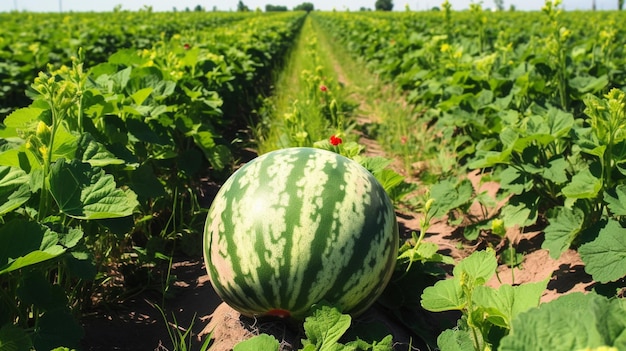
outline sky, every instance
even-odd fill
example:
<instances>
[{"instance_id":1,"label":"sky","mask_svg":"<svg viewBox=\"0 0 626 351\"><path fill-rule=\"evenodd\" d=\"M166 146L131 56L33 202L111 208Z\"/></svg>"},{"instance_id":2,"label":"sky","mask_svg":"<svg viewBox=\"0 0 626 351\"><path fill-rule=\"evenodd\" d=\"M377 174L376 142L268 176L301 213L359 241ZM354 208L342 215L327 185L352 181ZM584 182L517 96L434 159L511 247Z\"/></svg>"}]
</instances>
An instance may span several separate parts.
<instances>
[{"instance_id":1,"label":"sky","mask_svg":"<svg viewBox=\"0 0 626 351\"><path fill-rule=\"evenodd\" d=\"M121 4L123 10L135 11L150 5L154 11L170 11L175 7L180 11L187 7L193 9L199 5L210 11L215 7L219 10L227 11L236 9L239 0L179 0L173 1L157 0L25 0L0 0L0 12L6 12L15 10L44 12L73 11L77 12L92 11L98 12L107 11L112 11L114 7ZM290 9L303 2L312 2L316 10L356 11L362 7L373 8L376 0L243 0L243 3L251 9L259 8L264 9L266 4L286 6ZM436 6L440 6L443 0L392 0L394 4L394 10L404 11L406 3L413 10L425 10ZM529 11L540 10L545 0L504 0L505 9L514 4L516 9ZM495 7L493 0L450 0L453 10L466 10L471 2L482 2L483 8ZM586 10L591 9L592 0L563 0L563 9L568 10ZM617 8L617 0L595 0L597 10L613 10Z\"/></svg>"}]
</instances>

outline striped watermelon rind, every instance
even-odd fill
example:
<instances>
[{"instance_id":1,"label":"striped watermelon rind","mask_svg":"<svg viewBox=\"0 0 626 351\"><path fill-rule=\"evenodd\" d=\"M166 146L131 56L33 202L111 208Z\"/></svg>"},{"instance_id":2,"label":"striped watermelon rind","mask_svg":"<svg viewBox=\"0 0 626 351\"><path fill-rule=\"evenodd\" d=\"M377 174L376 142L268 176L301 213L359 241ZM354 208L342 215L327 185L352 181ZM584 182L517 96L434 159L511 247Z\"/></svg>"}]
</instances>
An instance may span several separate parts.
<instances>
[{"instance_id":1,"label":"striped watermelon rind","mask_svg":"<svg viewBox=\"0 0 626 351\"><path fill-rule=\"evenodd\" d=\"M398 252L398 227L393 206L385 191L372 174L356 162L333 152L311 148L290 148L271 152L258 157L237 170L224 184L213 201L206 221L204 235L204 260L214 289L227 304L246 316L278 315L305 318L313 304L324 301L337 305L345 311L356 315L364 311L379 297L392 275Z\"/></svg>"}]
</instances>

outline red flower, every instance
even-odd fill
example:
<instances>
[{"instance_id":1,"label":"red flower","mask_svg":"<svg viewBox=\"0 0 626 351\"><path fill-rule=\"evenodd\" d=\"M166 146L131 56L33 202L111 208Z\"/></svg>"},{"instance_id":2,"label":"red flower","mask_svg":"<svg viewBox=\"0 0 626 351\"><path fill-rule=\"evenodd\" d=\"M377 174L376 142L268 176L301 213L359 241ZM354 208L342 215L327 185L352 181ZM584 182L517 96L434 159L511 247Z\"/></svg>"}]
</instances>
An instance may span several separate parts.
<instances>
[{"instance_id":1,"label":"red flower","mask_svg":"<svg viewBox=\"0 0 626 351\"><path fill-rule=\"evenodd\" d=\"M336 146L342 143L342 139L333 135L330 137L330 141L331 145Z\"/></svg>"},{"instance_id":2,"label":"red flower","mask_svg":"<svg viewBox=\"0 0 626 351\"><path fill-rule=\"evenodd\" d=\"M400 139L401 144L404 144L402 145L406 144L406 143L408 139L408 137L406 136L402 136Z\"/></svg>"},{"instance_id":3,"label":"red flower","mask_svg":"<svg viewBox=\"0 0 626 351\"><path fill-rule=\"evenodd\" d=\"M323 92L327 92L328 90L328 89L325 85L321 85L320 88L321 91Z\"/></svg>"},{"instance_id":4,"label":"red flower","mask_svg":"<svg viewBox=\"0 0 626 351\"><path fill-rule=\"evenodd\" d=\"M190 44L186 43L185 43L183 47L184 47L185 51L186 50L190 49Z\"/></svg>"}]
</instances>

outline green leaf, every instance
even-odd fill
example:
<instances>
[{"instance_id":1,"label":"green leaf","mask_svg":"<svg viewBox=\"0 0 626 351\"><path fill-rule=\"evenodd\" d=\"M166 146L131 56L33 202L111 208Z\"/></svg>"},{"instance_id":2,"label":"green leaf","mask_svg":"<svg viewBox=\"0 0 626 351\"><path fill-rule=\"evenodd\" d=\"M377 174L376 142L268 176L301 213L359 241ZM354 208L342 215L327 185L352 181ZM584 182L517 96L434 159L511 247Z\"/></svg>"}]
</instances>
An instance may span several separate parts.
<instances>
[{"instance_id":1,"label":"green leaf","mask_svg":"<svg viewBox=\"0 0 626 351\"><path fill-rule=\"evenodd\" d=\"M544 231L545 235L545 239L541 247L548 250L552 259L557 259L567 250L583 228L585 217L585 215L581 209L575 207L572 209L560 207L555 217L553 218L548 218L549 223Z\"/></svg>"},{"instance_id":2,"label":"green leaf","mask_svg":"<svg viewBox=\"0 0 626 351\"><path fill-rule=\"evenodd\" d=\"M392 160L384 157L377 156L375 157L364 157L360 159L360 164L372 173L375 173L384 169L391 164ZM325 138L324 141L328 141Z\"/></svg>"},{"instance_id":3,"label":"green leaf","mask_svg":"<svg viewBox=\"0 0 626 351\"><path fill-rule=\"evenodd\" d=\"M421 296L421 306L428 311L439 312L453 310L462 310L466 305L466 300L464 297L463 291L458 278L456 277L450 279L440 280L433 286L427 287L423 292Z\"/></svg>"},{"instance_id":4,"label":"green leaf","mask_svg":"<svg viewBox=\"0 0 626 351\"><path fill-rule=\"evenodd\" d=\"M562 138L567 136L574 125L575 121L573 115L558 108L550 107L545 117L545 122L549 129L551 135L555 138Z\"/></svg>"},{"instance_id":5,"label":"green leaf","mask_svg":"<svg viewBox=\"0 0 626 351\"><path fill-rule=\"evenodd\" d=\"M31 340L29 336L25 330L16 326L9 324L4 324L0 329L0 350L5 351L30 351L32 348L32 344Z\"/></svg>"},{"instance_id":6,"label":"green leaf","mask_svg":"<svg viewBox=\"0 0 626 351\"><path fill-rule=\"evenodd\" d=\"M562 188L562 193L569 198L579 199L584 198L596 198L602 187L602 179L593 175L589 168L586 168L581 170L573 176L571 181L569 184Z\"/></svg>"},{"instance_id":7,"label":"green leaf","mask_svg":"<svg viewBox=\"0 0 626 351\"><path fill-rule=\"evenodd\" d=\"M521 194L526 191L529 191L534 185L532 178L522 174L518 168L510 166L503 170L498 174L498 178L500 183L500 187L504 189L513 194Z\"/></svg>"},{"instance_id":8,"label":"green leaf","mask_svg":"<svg viewBox=\"0 0 626 351\"><path fill-rule=\"evenodd\" d=\"M39 119L41 115L45 110L41 108L31 107L27 107L16 110L6 117L3 122L5 129L0 129L0 137L5 138L18 137L18 130L24 131L35 128L35 124Z\"/></svg>"},{"instance_id":9,"label":"green leaf","mask_svg":"<svg viewBox=\"0 0 626 351\"><path fill-rule=\"evenodd\" d=\"M626 215L626 184L619 184L613 191L605 192L604 195L604 199L607 203L608 207L614 215L618 216L622 216Z\"/></svg>"},{"instance_id":10,"label":"green leaf","mask_svg":"<svg viewBox=\"0 0 626 351\"><path fill-rule=\"evenodd\" d=\"M527 350L542 351L563 351L580 350L610 345L620 350L626 349L626 311L618 299L610 300L593 293L584 294L576 292L562 296L557 299L534 308L520 314L513 320L511 333L501 340L499 351L523 351Z\"/></svg>"},{"instance_id":11,"label":"green leaf","mask_svg":"<svg viewBox=\"0 0 626 351\"><path fill-rule=\"evenodd\" d=\"M260 334L249 339L236 344L232 351L261 351L259 350L268 351L278 351L280 346L279 341L274 337L267 334Z\"/></svg>"},{"instance_id":12,"label":"green leaf","mask_svg":"<svg viewBox=\"0 0 626 351\"><path fill-rule=\"evenodd\" d=\"M79 139L75 157L95 167L102 167L110 165L116 165L123 164L124 162L106 149L102 144L98 142L88 133L83 133Z\"/></svg>"},{"instance_id":13,"label":"green leaf","mask_svg":"<svg viewBox=\"0 0 626 351\"><path fill-rule=\"evenodd\" d=\"M45 277L43 273L39 271L35 271L21 277L19 285L16 291L16 294L23 303L27 305L33 305L39 309L45 311L64 308L68 302L64 289L60 286L51 284L49 280Z\"/></svg>"},{"instance_id":14,"label":"green leaf","mask_svg":"<svg viewBox=\"0 0 626 351\"><path fill-rule=\"evenodd\" d=\"M0 216L12 211L20 206L30 199L31 195L30 185L29 187L30 176L25 172L18 168L4 166L0 166Z\"/></svg>"},{"instance_id":15,"label":"green leaf","mask_svg":"<svg viewBox=\"0 0 626 351\"><path fill-rule=\"evenodd\" d=\"M311 345L315 345L316 349L320 351L327 351L334 350L338 341L351 325L351 318L348 314L343 314L336 308L324 305L315 309L312 316L306 318L304 324L305 334L307 339L303 341L303 346Z\"/></svg>"},{"instance_id":16,"label":"green leaf","mask_svg":"<svg viewBox=\"0 0 626 351\"><path fill-rule=\"evenodd\" d=\"M121 49L108 57L108 62L112 64L127 66L136 65L142 65L148 62L150 58L141 57L135 49Z\"/></svg>"},{"instance_id":17,"label":"green leaf","mask_svg":"<svg viewBox=\"0 0 626 351\"><path fill-rule=\"evenodd\" d=\"M591 275L595 280L603 283L616 280L626 276L626 228L621 227L620 223L614 220L609 220L605 227L601 229L597 237L592 241L581 245L578 251L585 265L585 271Z\"/></svg>"},{"instance_id":18,"label":"green leaf","mask_svg":"<svg viewBox=\"0 0 626 351\"><path fill-rule=\"evenodd\" d=\"M528 192L512 197L509 201L501 210L501 216L506 226L511 227L518 225L521 227L531 225L537 222L539 202L540 198L538 194Z\"/></svg>"},{"instance_id":19,"label":"green leaf","mask_svg":"<svg viewBox=\"0 0 626 351\"><path fill-rule=\"evenodd\" d=\"M67 159L71 159L75 158L77 148L78 140L77 136L69 132L64 125L60 125L57 129L55 133L54 142L51 161L53 162L57 160L62 158Z\"/></svg>"},{"instance_id":20,"label":"green leaf","mask_svg":"<svg viewBox=\"0 0 626 351\"><path fill-rule=\"evenodd\" d=\"M463 351L474 350L474 344L469 330L456 330L448 329L441 333L437 339L437 345L441 351Z\"/></svg>"},{"instance_id":21,"label":"green leaf","mask_svg":"<svg viewBox=\"0 0 626 351\"><path fill-rule=\"evenodd\" d=\"M67 163L61 159L51 165L50 172L50 191L62 212L72 217L80 219L100 219L130 216L138 205L135 194L130 191L124 191L117 189L113 176L106 174L102 169L74 160Z\"/></svg>"},{"instance_id":22,"label":"green leaf","mask_svg":"<svg viewBox=\"0 0 626 351\"><path fill-rule=\"evenodd\" d=\"M216 170L223 170L230 161L231 161L232 157L230 150L225 146L216 144L213 138L213 134L209 131L201 131L193 135L193 137L195 142L203 152L206 158Z\"/></svg>"},{"instance_id":23,"label":"green leaf","mask_svg":"<svg viewBox=\"0 0 626 351\"><path fill-rule=\"evenodd\" d=\"M484 285L495 273L497 267L498 265L494 250L484 250L482 251L477 251L461 261L454 267L453 274L455 278L464 280L465 284L471 288L480 285Z\"/></svg>"},{"instance_id":24,"label":"green leaf","mask_svg":"<svg viewBox=\"0 0 626 351\"><path fill-rule=\"evenodd\" d=\"M384 169L374 173L374 175L383 187L388 194L397 186L404 182L404 177L391 169Z\"/></svg>"},{"instance_id":25,"label":"green leaf","mask_svg":"<svg viewBox=\"0 0 626 351\"><path fill-rule=\"evenodd\" d=\"M542 174L544 178L551 181L556 184L563 184L568 181L566 169L569 165L567 160L563 157L558 157L549 162L549 167L543 169L543 174Z\"/></svg>"},{"instance_id":26,"label":"green leaf","mask_svg":"<svg viewBox=\"0 0 626 351\"><path fill-rule=\"evenodd\" d=\"M497 290L493 288L485 286L478 286L474 291L472 297L475 303L486 310L489 315L488 320L494 324L504 328L510 329L512 320L519 314L539 305L540 299L547 286L548 279L540 282L522 284L517 286L505 285L500 286Z\"/></svg>"},{"instance_id":27,"label":"green leaf","mask_svg":"<svg viewBox=\"0 0 626 351\"><path fill-rule=\"evenodd\" d=\"M83 329L67 308L63 309L57 309L45 312L38 320L38 326L33 337L33 343L36 350L50 350L56 347L63 346L73 348L77 348L84 333Z\"/></svg>"},{"instance_id":28,"label":"green leaf","mask_svg":"<svg viewBox=\"0 0 626 351\"><path fill-rule=\"evenodd\" d=\"M60 234L59 237L59 244L60 244L67 248L72 248L77 245L79 241L83 238L84 232L79 228L70 228L67 233Z\"/></svg>"},{"instance_id":29,"label":"green leaf","mask_svg":"<svg viewBox=\"0 0 626 351\"><path fill-rule=\"evenodd\" d=\"M584 76L578 75L568 80L569 86L576 90L581 94L586 93L590 93L595 94L606 88L609 83L609 77L605 74L598 77L590 76Z\"/></svg>"},{"instance_id":30,"label":"green leaf","mask_svg":"<svg viewBox=\"0 0 626 351\"><path fill-rule=\"evenodd\" d=\"M153 90L153 88L149 87L138 90L130 96L136 105L142 105L145 100L149 97Z\"/></svg>"},{"instance_id":31,"label":"green leaf","mask_svg":"<svg viewBox=\"0 0 626 351\"><path fill-rule=\"evenodd\" d=\"M446 179L432 186L430 192L430 196L434 201L432 207L433 217L438 218L446 215L451 210L468 203L472 197L473 191L473 186L469 180L465 179L457 183L457 179Z\"/></svg>"},{"instance_id":32,"label":"green leaf","mask_svg":"<svg viewBox=\"0 0 626 351\"><path fill-rule=\"evenodd\" d=\"M58 237L55 233L35 222L29 222L21 220L13 220L0 226L0 275L9 272L42 262L57 257L66 251L62 247L57 245Z\"/></svg>"}]
</instances>

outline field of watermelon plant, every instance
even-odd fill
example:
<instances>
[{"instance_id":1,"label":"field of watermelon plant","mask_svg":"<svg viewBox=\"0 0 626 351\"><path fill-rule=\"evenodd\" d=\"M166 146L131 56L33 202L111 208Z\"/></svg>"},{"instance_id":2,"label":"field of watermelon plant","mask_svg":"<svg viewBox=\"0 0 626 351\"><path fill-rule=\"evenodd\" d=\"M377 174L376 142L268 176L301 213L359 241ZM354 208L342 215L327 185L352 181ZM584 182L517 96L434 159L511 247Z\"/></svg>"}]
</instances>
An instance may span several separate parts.
<instances>
[{"instance_id":1,"label":"field of watermelon plant","mask_svg":"<svg viewBox=\"0 0 626 351\"><path fill-rule=\"evenodd\" d=\"M1 13L0 83L0 349L123 349L348 350L617 350L626 349L626 208L626 91L625 52L626 22L621 12L565 12L558 1L547 1L541 12L485 12L478 3L459 13L446 1L437 12L155 13L151 11L80 14ZM90 313L111 319L113 309L134 309L137 301L148 301L147 324L146 335L118 336L120 344L98 345L88 322ZM214 288L228 304L209 312L205 300L218 298L198 281L208 274L199 262L185 296L181 266L204 255ZM351 230L362 225L372 237L382 240L376 226L392 223L383 211L395 212L400 225L398 244L363 243ZM576 288L557 285L569 271L576 271ZM297 167L296 152L271 152L296 146L307 150ZM235 315L233 327L218 318L219 308ZM252 155L278 155L276 161L250 162ZM250 230L268 234L261 242L244 236ZM536 257L551 271L531 271ZM310 236L310 228L323 228L328 237ZM131 326L122 323L108 326L122 333ZM381 200L385 211L369 207ZM181 320L183 309L194 316Z\"/></svg>"}]
</instances>

